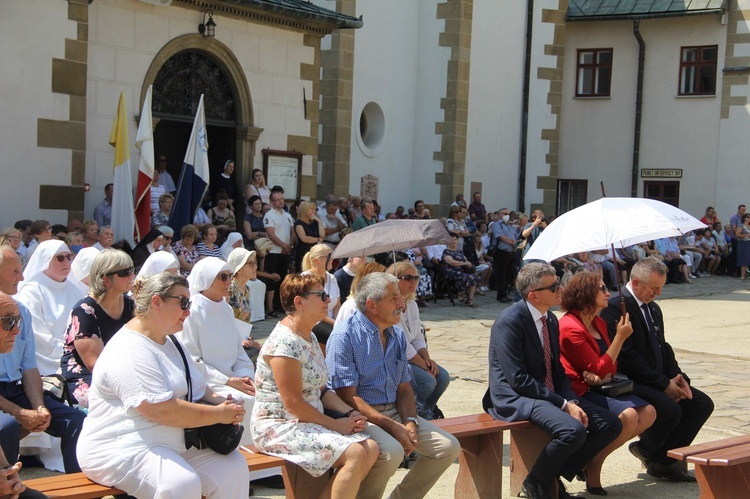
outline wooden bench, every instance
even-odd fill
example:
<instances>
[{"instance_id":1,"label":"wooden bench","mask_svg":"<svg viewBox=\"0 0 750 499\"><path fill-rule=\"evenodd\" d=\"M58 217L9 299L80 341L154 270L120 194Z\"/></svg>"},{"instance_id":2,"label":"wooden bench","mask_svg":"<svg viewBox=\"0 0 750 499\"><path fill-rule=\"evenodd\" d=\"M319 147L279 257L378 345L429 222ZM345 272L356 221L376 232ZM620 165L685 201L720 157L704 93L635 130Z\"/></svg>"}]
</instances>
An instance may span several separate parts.
<instances>
[{"instance_id":1,"label":"wooden bench","mask_svg":"<svg viewBox=\"0 0 750 499\"><path fill-rule=\"evenodd\" d=\"M668 456L676 459L695 464L696 478L700 488L700 499L714 498L719 499L729 498L750 497L750 434L692 446L668 450Z\"/></svg>"},{"instance_id":2,"label":"wooden bench","mask_svg":"<svg viewBox=\"0 0 750 499\"><path fill-rule=\"evenodd\" d=\"M258 471L275 467L282 467L282 473L286 490L286 498L302 499L317 498L329 479L328 473L316 479L294 464L279 458L258 453L254 447L246 446L254 452L240 451L247 461L249 471ZM82 473L73 473L23 481L26 486L44 493L53 499L57 498L76 499L93 499L100 498L110 495L123 494L124 492L116 488L104 486L91 481Z\"/></svg>"},{"instance_id":3,"label":"wooden bench","mask_svg":"<svg viewBox=\"0 0 750 499\"><path fill-rule=\"evenodd\" d=\"M550 440L550 436L527 421L508 423L495 420L487 414L483 413L431 421L436 425L455 436L461 444L461 452L459 458L459 470L454 489L454 497L462 499L493 499L502 497L503 432L507 430L511 432L510 451L510 496L516 496L520 494L523 482L542 450Z\"/></svg>"}]
</instances>

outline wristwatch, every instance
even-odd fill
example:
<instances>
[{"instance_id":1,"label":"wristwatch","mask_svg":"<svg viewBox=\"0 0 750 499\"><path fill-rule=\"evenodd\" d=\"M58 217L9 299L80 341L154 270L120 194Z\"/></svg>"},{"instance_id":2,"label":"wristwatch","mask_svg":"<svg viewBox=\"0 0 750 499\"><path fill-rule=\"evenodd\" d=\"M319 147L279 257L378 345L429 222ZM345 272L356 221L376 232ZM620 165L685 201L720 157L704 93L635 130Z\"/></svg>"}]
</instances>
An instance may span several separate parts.
<instances>
[{"instance_id":1,"label":"wristwatch","mask_svg":"<svg viewBox=\"0 0 750 499\"><path fill-rule=\"evenodd\" d=\"M412 422L417 426L415 427L419 427L419 423L416 417L408 417L404 419L404 424L409 423L407 422Z\"/></svg>"}]
</instances>

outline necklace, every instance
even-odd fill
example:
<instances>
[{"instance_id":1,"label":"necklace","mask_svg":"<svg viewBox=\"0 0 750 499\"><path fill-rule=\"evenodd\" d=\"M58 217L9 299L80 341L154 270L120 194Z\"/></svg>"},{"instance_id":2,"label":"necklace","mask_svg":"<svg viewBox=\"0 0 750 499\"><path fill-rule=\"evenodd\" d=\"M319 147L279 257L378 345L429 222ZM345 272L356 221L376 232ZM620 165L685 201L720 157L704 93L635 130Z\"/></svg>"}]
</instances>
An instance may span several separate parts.
<instances>
[{"instance_id":1,"label":"necklace","mask_svg":"<svg viewBox=\"0 0 750 499\"><path fill-rule=\"evenodd\" d=\"M312 338L311 337L311 332L306 335L298 331L298 328L295 320L291 316L287 315L287 319L288 319L291 325L289 328L292 333L299 337L307 342L311 342Z\"/></svg>"}]
</instances>

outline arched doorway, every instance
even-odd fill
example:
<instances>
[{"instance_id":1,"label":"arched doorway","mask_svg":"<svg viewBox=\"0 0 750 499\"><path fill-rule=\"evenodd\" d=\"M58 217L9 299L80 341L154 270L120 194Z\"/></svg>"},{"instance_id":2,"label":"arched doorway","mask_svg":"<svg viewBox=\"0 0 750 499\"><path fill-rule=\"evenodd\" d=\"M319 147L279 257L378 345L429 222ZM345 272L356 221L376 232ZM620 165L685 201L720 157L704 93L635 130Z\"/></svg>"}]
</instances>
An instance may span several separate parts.
<instances>
[{"instance_id":1,"label":"arched doorway","mask_svg":"<svg viewBox=\"0 0 750 499\"><path fill-rule=\"evenodd\" d=\"M212 178L220 174L227 159L232 158L236 163L235 177L239 190L249 181L255 154L255 144L262 130L254 127L252 100L245 75L239 62L229 48L217 40L191 34L177 37L166 44L155 57L144 79L141 95L141 107L149 85L153 85L153 97L152 106L155 125L154 136L155 154L164 153L169 161L169 171L177 183L200 95L204 93L204 99L209 147L208 154ZM240 203L236 215L241 221L242 212Z\"/></svg>"}]
</instances>

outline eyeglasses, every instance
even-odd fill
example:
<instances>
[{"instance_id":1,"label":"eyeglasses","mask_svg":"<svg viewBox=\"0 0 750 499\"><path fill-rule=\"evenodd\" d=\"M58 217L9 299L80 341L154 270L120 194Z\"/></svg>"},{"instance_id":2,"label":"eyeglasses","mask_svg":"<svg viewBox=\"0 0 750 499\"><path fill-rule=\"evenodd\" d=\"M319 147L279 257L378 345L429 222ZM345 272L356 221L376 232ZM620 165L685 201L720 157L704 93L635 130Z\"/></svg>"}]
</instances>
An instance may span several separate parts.
<instances>
[{"instance_id":1,"label":"eyeglasses","mask_svg":"<svg viewBox=\"0 0 750 499\"><path fill-rule=\"evenodd\" d=\"M420 277L416 275L406 275L398 277L398 279L409 281L418 281Z\"/></svg>"},{"instance_id":2,"label":"eyeglasses","mask_svg":"<svg viewBox=\"0 0 750 499\"><path fill-rule=\"evenodd\" d=\"M218 275L217 273L216 279L220 279L223 282L225 282L231 279L232 278L232 274L228 273L219 273Z\"/></svg>"},{"instance_id":3,"label":"eyeglasses","mask_svg":"<svg viewBox=\"0 0 750 499\"><path fill-rule=\"evenodd\" d=\"M530 292L537 292L541 291L548 290L554 293L557 292L557 291L560 286L560 279L558 276L555 283L549 286L536 289L535 289Z\"/></svg>"},{"instance_id":4,"label":"eyeglasses","mask_svg":"<svg viewBox=\"0 0 750 499\"><path fill-rule=\"evenodd\" d=\"M608 293L608 289L606 285L604 284L602 284L598 286L598 289L602 291L604 294Z\"/></svg>"},{"instance_id":5,"label":"eyeglasses","mask_svg":"<svg viewBox=\"0 0 750 499\"><path fill-rule=\"evenodd\" d=\"M322 302L323 301L324 302L329 300L330 299L330 295L324 291L318 291L316 292L310 292L302 293L301 297L302 296L316 295L320 296Z\"/></svg>"},{"instance_id":6,"label":"eyeglasses","mask_svg":"<svg viewBox=\"0 0 750 499\"><path fill-rule=\"evenodd\" d=\"M72 261L74 257L71 253L67 253L65 254L59 254L54 257L57 261L58 263L62 263L66 260L68 261Z\"/></svg>"},{"instance_id":7,"label":"eyeglasses","mask_svg":"<svg viewBox=\"0 0 750 499\"><path fill-rule=\"evenodd\" d=\"M174 298L176 298L180 300L180 307L183 311L189 309L191 305L192 302L188 297L176 295L168 295L163 297L163 299Z\"/></svg>"},{"instance_id":8,"label":"eyeglasses","mask_svg":"<svg viewBox=\"0 0 750 499\"><path fill-rule=\"evenodd\" d=\"M22 318L19 314L19 316L13 316L1 317L0 320L2 322L2 326L4 330L9 332L13 330L16 326L20 327Z\"/></svg>"},{"instance_id":9,"label":"eyeglasses","mask_svg":"<svg viewBox=\"0 0 750 499\"><path fill-rule=\"evenodd\" d=\"M116 275L121 278L123 278L131 276L134 272L134 267L128 267L130 268L123 269L105 274L106 276L111 277L115 275Z\"/></svg>"},{"instance_id":10,"label":"eyeglasses","mask_svg":"<svg viewBox=\"0 0 750 499\"><path fill-rule=\"evenodd\" d=\"M173 238L173 236L169 236L165 235L162 237L166 240L169 239L167 240L172 240Z\"/></svg>"}]
</instances>

